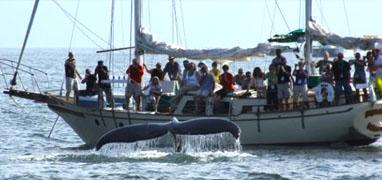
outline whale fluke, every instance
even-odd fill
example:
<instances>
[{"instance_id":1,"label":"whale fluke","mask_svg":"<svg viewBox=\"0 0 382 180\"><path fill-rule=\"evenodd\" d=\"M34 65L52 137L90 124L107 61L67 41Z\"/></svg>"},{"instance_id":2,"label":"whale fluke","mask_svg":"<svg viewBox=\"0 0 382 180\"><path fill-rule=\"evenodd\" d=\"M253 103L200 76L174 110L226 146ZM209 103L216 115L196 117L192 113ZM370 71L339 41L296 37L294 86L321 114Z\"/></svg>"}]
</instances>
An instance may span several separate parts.
<instances>
[{"instance_id":1,"label":"whale fluke","mask_svg":"<svg viewBox=\"0 0 382 180\"><path fill-rule=\"evenodd\" d=\"M135 124L137 125L132 125L115 129L112 130L103 135L98 141L96 145L96 150L98 150L104 145L110 143L128 143L135 142L141 140L146 140L151 139L162 136L168 133L168 129L165 124Z\"/></svg>"},{"instance_id":2,"label":"whale fluke","mask_svg":"<svg viewBox=\"0 0 382 180\"><path fill-rule=\"evenodd\" d=\"M214 134L218 133L227 132L231 133L237 140L240 136L240 128L234 123L230 121L224 119L212 118L204 118L192 119L182 122L178 122L175 117L174 120L170 122L166 123L154 123L140 124L132 125L115 129L108 132L99 139L96 145L96 150L98 150L104 145L110 143L128 143L156 138L164 135L169 132L175 135L201 135Z\"/></svg>"},{"instance_id":3,"label":"whale fluke","mask_svg":"<svg viewBox=\"0 0 382 180\"><path fill-rule=\"evenodd\" d=\"M204 118L200 118L196 119L193 119L175 124L173 125L171 130L170 131L175 134L188 135L200 135L215 134L224 132L228 132L232 134L235 138L236 139L238 139L240 135L240 128L234 123L230 121L224 119Z\"/></svg>"}]
</instances>

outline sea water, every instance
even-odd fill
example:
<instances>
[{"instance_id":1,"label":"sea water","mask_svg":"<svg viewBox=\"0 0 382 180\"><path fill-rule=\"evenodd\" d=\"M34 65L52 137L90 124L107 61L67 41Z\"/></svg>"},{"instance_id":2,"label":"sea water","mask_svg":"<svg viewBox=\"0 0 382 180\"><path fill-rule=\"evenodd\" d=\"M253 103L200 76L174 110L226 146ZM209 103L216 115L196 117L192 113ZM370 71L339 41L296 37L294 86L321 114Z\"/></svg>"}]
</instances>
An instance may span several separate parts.
<instances>
[{"instance_id":1,"label":"sea water","mask_svg":"<svg viewBox=\"0 0 382 180\"><path fill-rule=\"evenodd\" d=\"M230 149L225 142L214 144L216 139L221 142L221 137L211 136L206 138L198 137L184 137L189 144L183 144L187 149L179 154L172 148L155 147L155 139L136 145L116 145L106 146L99 151L77 149L83 143L68 125L61 118L57 123L50 138L47 137L57 116L48 109L45 104L17 98L11 98L3 93L0 98L0 179L166 179L382 179L382 140L368 146L352 147L341 144L337 144L325 146L260 146L236 148L234 144ZM36 73L34 78L21 73L24 86L30 85L37 90L36 84L32 83L36 78L39 82L40 88L55 90L60 89L64 75L64 63L67 53L67 49L27 49L23 59L23 63L48 72L48 77ZM82 75L86 68L94 69L98 60L103 59L106 65L115 72L114 76L117 77L125 71L129 60L128 53L115 53L114 63L108 63L106 54L96 54L94 49L78 49L75 53L77 60L78 69ZM254 66L266 67L263 62L269 63L269 58L262 61L258 59L254 61L235 63L231 64L231 70L235 73L238 67L243 67L245 71L252 71ZM19 49L0 49L0 58L17 60ZM155 57L148 56L145 63L152 68L157 61L161 61L164 67L167 58L163 56ZM0 88L4 88L7 81L0 79ZM13 72L0 72L7 75ZM145 78L149 77L146 73Z\"/></svg>"}]
</instances>

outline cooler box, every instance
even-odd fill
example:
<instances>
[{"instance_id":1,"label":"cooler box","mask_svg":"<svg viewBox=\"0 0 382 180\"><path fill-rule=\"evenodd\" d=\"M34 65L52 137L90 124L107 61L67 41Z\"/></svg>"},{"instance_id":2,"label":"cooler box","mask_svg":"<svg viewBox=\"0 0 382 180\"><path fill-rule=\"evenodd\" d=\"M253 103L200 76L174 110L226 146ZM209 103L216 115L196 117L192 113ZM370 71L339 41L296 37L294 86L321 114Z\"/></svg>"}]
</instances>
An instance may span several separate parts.
<instances>
[{"instance_id":1,"label":"cooler box","mask_svg":"<svg viewBox=\"0 0 382 180\"><path fill-rule=\"evenodd\" d=\"M307 80L307 84L309 89L311 89L319 85L320 83L320 76L309 76Z\"/></svg>"},{"instance_id":2,"label":"cooler box","mask_svg":"<svg viewBox=\"0 0 382 180\"><path fill-rule=\"evenodd\" d=\"M94 108L99 108L98 103L98 95L93 95L95 96L79 96L79 104L81 107Z\"/></svg>"}]
</instances>

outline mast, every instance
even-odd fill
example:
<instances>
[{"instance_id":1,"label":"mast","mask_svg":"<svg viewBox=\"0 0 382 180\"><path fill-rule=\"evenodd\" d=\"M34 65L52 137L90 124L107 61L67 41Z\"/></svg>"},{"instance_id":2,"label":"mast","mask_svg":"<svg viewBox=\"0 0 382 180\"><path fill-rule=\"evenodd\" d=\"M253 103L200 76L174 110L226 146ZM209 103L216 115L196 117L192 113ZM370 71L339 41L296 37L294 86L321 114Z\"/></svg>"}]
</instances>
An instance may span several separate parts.
<instances>
[{"instance_id":1,"label":"mast","mask_svg":"<svg viewBox=\"0 0 382 180\"><path fill-rule=\"evenodd\" d=\"M305 3L306 7L305 14L306 12L305 23L305 52L304 50L305 61L307 64L307 68L309 75L312 75L313 71L311 68L312 56L312 41L309 30L309 23L312 19L312 0L306 0Z\"/></svg>"},{"instance_id":2,"label":"mast","mask_svg":"<svg viewBox=\"0 0 382 180\"><path fill-rule=\"evenodd\" d=\"M26 34L24 40L23 44L18 60L15 72L12 80L11 81L11 85L14 86L16 85L16 79L18 74L18 70L22 59L23 55L28 39L33 23L34 19L37 9L39 2L39 0L35 0L34 6L32 12L28 26Z\"/></svg>"},{"instance_id":3,"label":"mast","mask_svg":"<svg viewBox=\"0 0 382 180\"><path fill-rule=\"evenodd\" d=\"M135 35L135 57L141 65L142 63L143 65L143 53L144 53L142 49L140 49L137 45L141 35L140 31L141 27L141 15L142 7L141 0L134 0L134 15L135 31L134 37Z\"/></svg>"}]
</instances>

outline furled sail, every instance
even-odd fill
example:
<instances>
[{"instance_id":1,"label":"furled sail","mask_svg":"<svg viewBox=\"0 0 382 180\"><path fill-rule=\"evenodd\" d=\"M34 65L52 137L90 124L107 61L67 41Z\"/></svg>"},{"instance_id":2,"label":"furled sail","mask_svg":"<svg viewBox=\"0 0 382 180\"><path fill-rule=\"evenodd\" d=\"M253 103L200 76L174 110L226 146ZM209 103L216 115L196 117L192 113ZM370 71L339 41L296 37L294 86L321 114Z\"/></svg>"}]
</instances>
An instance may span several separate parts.
<instances>
[{"instance_id":1,"label":"furled sail","mask_svg":"<svg viewBox=\"0 0 382 180\"><path fill-rule=\"evenodd\" d=\"M205 59L220 60L245 60L249 57L256 56L264 56L265 54L269 54L275 51L275 49L281 49L285 51L289 50L293 50L287 46L276 46L266 43L259 43L257 47L243 49L239 47L235 47L230 49L223 48L207 49L185 49L185 48L163 42L160 42L154 39L153 35L142 28L141 32L141 36L137 41L136 47L144 50L146 54L165 54L180 58L185 58L197 60Z\"/></svg>"},{"instance_id":2,"label":"furled sail","mask_svg":"<svg viewBox=\"0 0 382 180\"><path fill-rule=\"evenodd\" d=\"M334 33L328 32L325 31L318 23L311 21L309 23L309 32L311 36L314 41L317 41L324 45L331 45L340 46L347 49L359 49L366 50L376 48L377 44L382 44L382 39L380 38L370 38L348 37L342 37Z\"/></svg>"}]
</instances>

